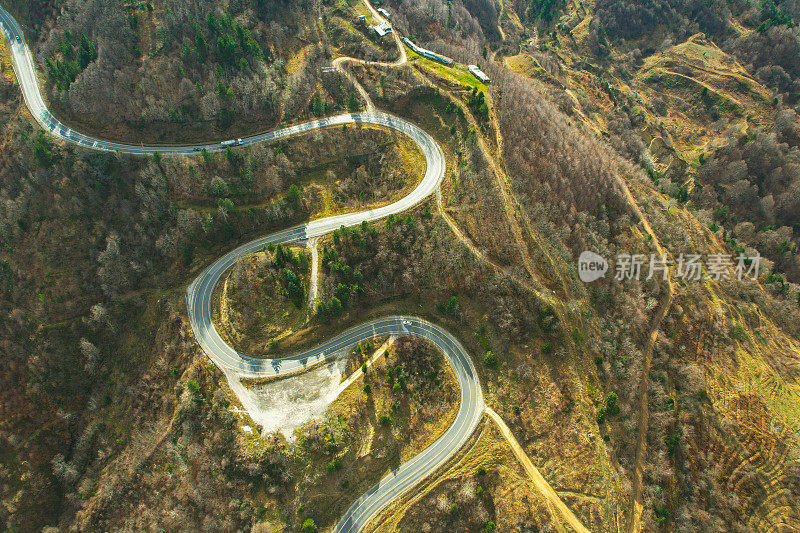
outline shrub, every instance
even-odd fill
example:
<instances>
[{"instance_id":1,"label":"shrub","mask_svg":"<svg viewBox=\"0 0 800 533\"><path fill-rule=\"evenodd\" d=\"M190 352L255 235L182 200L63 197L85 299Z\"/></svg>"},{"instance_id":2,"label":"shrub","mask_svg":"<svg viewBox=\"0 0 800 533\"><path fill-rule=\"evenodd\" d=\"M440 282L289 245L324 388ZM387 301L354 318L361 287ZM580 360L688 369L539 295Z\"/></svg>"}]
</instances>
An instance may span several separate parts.
<instances>
[{"instance_id":1,"label":"shrub","mask_svg":"<svg viewBox=\"0 0 800 533\"><path fill-rule=\"evenodd\" d=\"M355 112L358 111L360 106L359 101L355 93L351 91L348 103L348 107L351 112Z\"/></svg>"},{"instance_id":2,"label":"shrub","mask_svg":"<svg viewBox=\"0 0 800 533\"><path fill-rule=\"evenodd\" d=\"M333 317L337 317L341 314L343 309L342 302L337 297L333 297L327 302L319 302L317 306L317 313L323 320L327 320Z\"/></svg>"},{"instance_id":3,"label":"shrub","mask_svg":"<svg viewBox=\"0 0 800 533\"><path fill-rule=\"evenodd\" d=\"M668 520L669 516L669 512L667 508L662 505L656 505L654 511L656 521L658 525L662 525Z\"/></svg>"},{"instance_id":4,"label":"shrub","mask_svg":"<svg viewBox=\"0 0 800 533\"><path fill-rule=\"evenodd\" d=\"M53 143L43 134L39 134L35 140L34 145L34 155L38 163L41 167L48 168L52 166L55 160Z\"/></svg>"},{"instance_id":5,"label":"shrub","mask_svg":"<svg viewBox=\"0 0 800 533\"><path fill-rule=\"evenodd\" d=\"M620 413L620 409L618 403L618 397L616 393L610 392L606 397L605 405L607 416L614 416Z\"/></svg>"},{"instance_id":6,"label":"shrub","mask_svg":"<svg viewBox=\"0 0 800 533\"><path fill-rule=\"evenodd\" d=\"M379 418L379 423L383 426L388 426L392 424L392 419L389 415L385 414L381 414Z\"/></svg>"},{"instance_id":7,"label":"shrub","mask_svg":"<svg viewBox=\"0 0 800 533\"><path fill-rule=\"evenodd\" d=\"M326 464L326 469L328 473L332 473L336 472L340 470L342 466L341 460L339 458L335 458Z\"/></svg>"},{"instance_id":8,"label":"shrub","mask_svg":"<svg viewBox=\"0 0 800 533\"><path fill-rule=\"evenodd\" d=\"M303 523L301 528L303 533L312 533L316 532L318 528L312 518L307 518Z\"/></svg>"},{"instance_id":9,"label":"shrub","mask_svg":"<svg viewBox=\"0 0 800 533\"><path fill-rule=\"evenodd\" d=\"M664 438L667 446L667 450L670 455L674 455L677 451L680 440L680 435L673 433Z\"/></svg>"},{"instance_id":10,"label":"shrub","mask_svg":"<svg viewBox=\"0 0 800 533\"><path fill-rule=\"evenodd\" d=\"M487 367L492 368L496 368L498 364L498 361L496 357L493 353L492 351L487 351L484 357L484 363Z\"/></svg>"},{"instance_id":11,"label":"shrub","mask_svg":"<svg viewBox=\"0 0 800 533\"><path fill-rule=\"evenodd\" d=\"M600 406L600 407L597 412L596 419L598 424L600 424L604 423L606 416L606 411L605 406Z\"/></svg>"},{"instance_id":12,"label":"shrub","mask_svg":"<svg viewBox=\"0 0 800 533\"><path fill-rule=\"evenodd\" d=\"M456 296L451 296L447 302L441 302L437 304L437 309L440 313L452 316L454 316L459 308L459 304L458 300Z\"/></svg>"},{"instance_id":13,"label":"shrub","mask_svg":"<svg viewBox=\"0 0 800 533\"><path fill-rule=\"evenodd\" d=\"M296 184L292 184L289 188L286 197L287 204L297 207L299 204L301 190Z\"/></svg>"}]
</instances>

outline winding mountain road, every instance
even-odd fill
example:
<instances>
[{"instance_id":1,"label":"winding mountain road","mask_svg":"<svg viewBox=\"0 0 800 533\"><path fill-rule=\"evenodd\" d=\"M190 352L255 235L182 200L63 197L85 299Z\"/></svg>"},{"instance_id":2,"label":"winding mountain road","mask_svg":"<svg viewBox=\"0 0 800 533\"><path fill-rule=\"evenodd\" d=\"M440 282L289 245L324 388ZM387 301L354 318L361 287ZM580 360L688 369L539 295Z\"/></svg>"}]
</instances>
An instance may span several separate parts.
<instances>
[{"instance_id":1,"label":"winding mountain road","mask_svg":"<svg viewBox=\"0 0 800 533\"><path fill-rule=\"evenodd\" d=\"M281 231L243 245L224 255L204 270L187 289L189 318L196 338L206 355L218 366L249 376L286 376L306 369L331 354L377 335L414 335L429 341L441 351L453 368L460 388L460 403L455 420L443 435L418 455L386 475L350 507L335 526L334 531L345 532L361 531L387 505L441 466L460 449L478 425L484 411L483 395L473 362L460 342L441 327L417 317L392 316L380 318L354 327L317 346L290 356L271 360L254 358L237 352L220 338L211 318L212 297L214 289L227 270L239 259L260 249L268 243L298 243L327 234L338 228L377 220L409 209L436 191L445 175L445 159L442 149L432 137L415 125L399 117L367 108L367 112L342 114L244 138L239 146L273 141L321 128L360 123L377 125L403 133L416 143L426 159L427 166L425 176L409 195L389 205L361 212L327 217ZM145 156L159 153L165 156L195 156L200 150L219 151L226 148L220 142L190 145L137 145L101 140L76 131L59 121L48 109L40 91L34 60L25 40L23 30L10 14L0 6L0 27L8 40L13 67L28 109L43 129L56 138L88 149ZM400 63L406 59L402 45Z\"/></svg>"}]
</instances>

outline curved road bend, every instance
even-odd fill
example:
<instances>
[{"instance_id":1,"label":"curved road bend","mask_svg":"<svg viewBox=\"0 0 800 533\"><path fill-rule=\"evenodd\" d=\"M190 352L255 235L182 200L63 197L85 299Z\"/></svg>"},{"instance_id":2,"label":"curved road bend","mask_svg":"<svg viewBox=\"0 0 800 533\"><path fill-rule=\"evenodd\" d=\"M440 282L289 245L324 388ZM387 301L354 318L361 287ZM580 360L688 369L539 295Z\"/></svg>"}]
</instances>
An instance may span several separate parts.
<instances>
[{"instance_id":1,"label":"curved road bend","mask_svg":"<svg viewBox=\"0 0 800 533\"><path fill-rule=\"evenodd\" d=\"M36 121L54 137L88 149L146 156L157 152L165 156L184 156L195 155L203 149L211 151L219 151L227 148L218 142L181 145L133 144L107 141L89 136L74 130L59 121L48 109L41 93L34 62L29 48L25 40L23 30L12 16L0 5L0 29L9 41L9 49L13 67L27 106ZM356 123L365 123L384 126L403 132L413 138L424 152L424 146L441 151L433 139L413 124L396 116L381 112L342 113L341 114L243 138L240 147L273 141L317 129Z\"/></svg>"},{"instance_id":2,"label":"curved road bend","mask_svg":"<svg viewBox=\"0 0 800 533\"><path fill-rule=\"evenodd\" d=\"M421 318L393 316L381 318L356 326L313 348L284 358L269 360L252 358L235 351L221 339L211 319L212 291L226 271L239 259L262 248L267 243L294 243L327 234L338 228L375 220L407 210L426 198L437 189L444 175L445 159L441 147L430 135L406 120L383 112L363 112L342 114L244 138L241 145L250 145L298 135L316 129L346 124L366 123L383 126L408 135L422 151L427 163L426 175L409 195L389 205L357 213L350 213L316 220L247 243L226 254L203 271L187 290L189 317L195 335L204 352L219 366L251 376L280 376L297 372L335 352L377 335L415 335L431 342L442 352L453 368L460 388L460 402L455 421L442 436L419 454L384 477L349 508L336 525L334 531L341 532L359 531L393 500L432 473L454 455L475 429L484 411L484 400L476 371L464 347L447 331ZM225 148L219 143L188 145L136 145L106 141L77 132L62 123L48 110L40 91L34 62L20 25L0 6L0 28L9 40L12 63L28 109L40 125L54 137L88 149L137 155L151 155L158 152L166 156L187 156L203 150L218 151Z\"/></svg>"}]
</instances>

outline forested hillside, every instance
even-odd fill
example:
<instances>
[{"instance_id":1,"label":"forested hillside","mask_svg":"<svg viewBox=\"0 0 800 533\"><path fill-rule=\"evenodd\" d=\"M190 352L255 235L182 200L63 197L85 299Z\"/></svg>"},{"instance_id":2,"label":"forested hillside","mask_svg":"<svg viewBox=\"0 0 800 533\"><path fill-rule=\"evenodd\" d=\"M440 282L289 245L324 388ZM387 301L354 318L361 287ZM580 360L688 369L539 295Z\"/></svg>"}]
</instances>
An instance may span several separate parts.
<instances>
[{"instance_id":1,"label":"forested hillside","mask_svg":"<svg viewBox=\"0 0 800 533\"><path fill-rule=\"evenodd\" d=\"M176 141L213 138L224 139L271 128L282 122L293 122L312 114L312 103L323 109L347 110L351 89L334 73L321 77L321 67L330 63L330 51L319 27L317 13L312 2L261 1L234 2L224 10L214 1L153 0L146 2L91 1L26 4L13 7L33 22L32 38L46 78L50 104L77 126L117 139Z\"/></svg>"},{"instance_id":2,"label":"forested hillside","mask_svg":"<svg viewBox=\"0 0 800 533\"><path fill-rule=\"evenodd\" d=\"M465 450L380 517L382 527L404 531L548 531L569 528L553 502L564 504L589 531L782 531L800 527L800 188L800 3L789 1L384 0L396 32L456 61L452 68L411 53L403 66L351 62L345 66L376 106L419 125L441 145L448 164L440 194L401 215L339 231L319 240L319 296L313 310L304 311L311 279L306 251L265 248L230 270L230 295L215 297L215 314L226 314L224 334L238 346L273 354L310 346L370 317L411 313L442 325L464 344L477 367L486 402L504 421L554 494L535 485L487 416ZM95 153L52 140L27 114L3 43L0 50L0 522L7 531L94 530L312 531L331 527L357 496L439 434L457 402L452 377L428 345L403 339L320 419L298 428L293 441L280 433L259 434L223 375L203 354L189 325L185 289L208 264L237 245L317 216L370 208L404 195L421 173L419 155L388 133L359 125L327 129L284 141L180 158ZM388 62L400 57L392 37L379 38L356 18L370 11L358 0L148 0L2 0L26 28L49 106L64 122L89 133L130 142L222 140L366 106L348 78L328 67L337 56ZM676 276L678 260L692 254L732 257L728 274L693 280ZM615 276L614 261L622 254L642 254L644 274L653 254L673 262L666 275ZM606 276L589 284L579 280L577 258L590 249L613 263ZM762 255L758 276L738 279L733 270L738 254ZM357 369L377 346L357 345L347 363ZM480 84L465 68L478 63L493 81Z\"/></svg>"},{"instance_id":3,"label":"forested hillside","mask_svg":"<svg viewBox=\"0 0 800 533\"><path fill-rule=\"evenodd\" d=\"M583 393L594 398L601 433L607 426L611 471L629 472L618 488L630 507L642 501L641 519L613 507L610 489L588 492L604 499L591 511L648 529L691 530L714 527L724 530L778 530L786 524L797 524L798 465L797 400L800 213L798 209L796 79L799 38L795 2L609 2L544 2L495 4L495 12L480 15L479 25L496 24L499 31L474 38L459 33L458 7L429 1L425 19L409 32L424 31L429 43L454 57L480 63L493 79L492 98L502 137L494 147L502 155L509 189L505 194L500 176L498 203L516 198L530 222L517 214L535 260L524 268L580 310L581 336L572 331L578 361L595 360L598 381L585 377ZM672 258L691 253L762 254L760 285L731 282L701 286L685 281L639 285L612 280L585 287L575 283L574 259L586 248L609 258L638 247L647 256L663 247ZM498 242L480 231L487 222L457 216L479 245ZM608 417L610 393L623 414ZM610 528L601 518L590 530ZM529 445L543 453L540 436ZM487 197L484 217L494 209ZM521 75L510 76L499 64ZM575 361L577 372L589 370ZM623 385L638 381L638 390ZM632 473L641 464L642 478ZM543 93L554 107L540 101Z\"/></svg>"}]
</instances>

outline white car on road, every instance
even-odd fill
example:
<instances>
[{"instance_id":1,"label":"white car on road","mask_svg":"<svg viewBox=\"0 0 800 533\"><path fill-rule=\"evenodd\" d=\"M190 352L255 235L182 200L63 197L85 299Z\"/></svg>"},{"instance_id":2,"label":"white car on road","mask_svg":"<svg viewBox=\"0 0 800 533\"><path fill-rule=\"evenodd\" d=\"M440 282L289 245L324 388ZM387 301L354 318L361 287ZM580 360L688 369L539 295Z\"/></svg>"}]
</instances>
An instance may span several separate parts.
<instances>
[{"instance_id":1,"label":"white car on road","mask_svg":"<svg viewBox=\"0 0 800 533\"><path fill-rule=\"evenodd\" d=\"M410 320L403 320L402 323L402 325L406 326L410 326L412 324Z\"/></svg>"}]
</instances>

